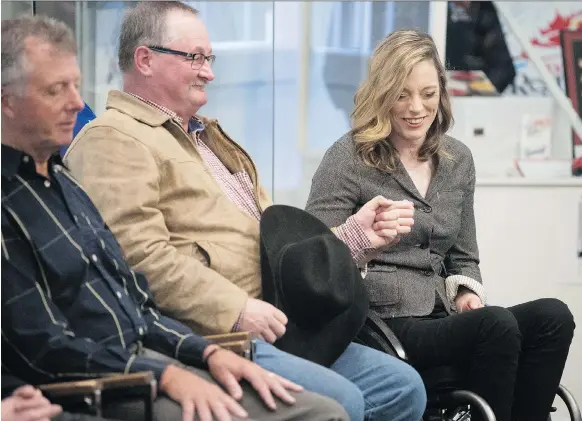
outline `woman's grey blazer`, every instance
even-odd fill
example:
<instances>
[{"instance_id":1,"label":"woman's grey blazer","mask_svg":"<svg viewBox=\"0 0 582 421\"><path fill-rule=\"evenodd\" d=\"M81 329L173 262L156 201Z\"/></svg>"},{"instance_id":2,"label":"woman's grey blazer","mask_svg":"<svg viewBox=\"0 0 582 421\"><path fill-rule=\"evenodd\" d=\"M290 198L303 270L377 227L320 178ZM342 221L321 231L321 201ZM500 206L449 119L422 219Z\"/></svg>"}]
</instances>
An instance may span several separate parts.
<instances>
[{"instance_id":1,"label":"woman's grey blazer","mask_svg":"<svg viewBox=\"0 0 582 421\"><path fill-rule=\"evenodd\" d=\"M484 292L481 282L473 205L475 182L475 171L473 159L469 148L459 141L447 136L442 141L448 156L440 156L425 198L421 196L401 162L391 175L365 165L357 154L351 134L346 134L328 150L314 176L306 210L319 218L330 227L340 226L367 202L379 195L395 200L406 199L413 202L415 207L414 224L411 233L404 236L398 244L385 250L368 264L368 273L364 280L370 296L372 308L383 317L423 316L431 313L435 303L435 290L449 309L455 311L453 301L460 284L472 290L485 302Z\"/></svg>"}]
</instances>

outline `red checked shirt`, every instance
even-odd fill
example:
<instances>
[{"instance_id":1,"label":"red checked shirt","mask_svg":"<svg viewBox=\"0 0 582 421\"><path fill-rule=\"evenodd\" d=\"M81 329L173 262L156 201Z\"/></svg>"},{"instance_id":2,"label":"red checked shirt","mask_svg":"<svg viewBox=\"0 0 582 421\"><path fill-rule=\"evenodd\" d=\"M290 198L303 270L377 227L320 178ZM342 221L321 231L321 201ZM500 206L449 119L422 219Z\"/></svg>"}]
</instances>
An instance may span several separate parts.
<instances>
[{"instance_id":1,"label":"red checked shirt","mask_svg":"<svg viewBox=\"0 0 582 421\"><path fill-rule=\"evenodd\" d=\"M256 203L253 184L248 174L244 171L232 174L208 146L200 139L199 134L204 128L203 124L197 117L191 117L188 126L188 132L192 133L198 151L209 170L227 197L241 210L259 220L261 215ZM336 236L347 244L355 261L359 263L365 262L370 253L374 250L369 240L359 225L352 216L343 224L335 229ZM183 124L183 119L174 112L165 107L134 94L130 94L171 117L180 124ZM238 331L243 314L242 312L232 330ZM365 277L365 268L363 274Z\"/></svg>"}]
</instances>

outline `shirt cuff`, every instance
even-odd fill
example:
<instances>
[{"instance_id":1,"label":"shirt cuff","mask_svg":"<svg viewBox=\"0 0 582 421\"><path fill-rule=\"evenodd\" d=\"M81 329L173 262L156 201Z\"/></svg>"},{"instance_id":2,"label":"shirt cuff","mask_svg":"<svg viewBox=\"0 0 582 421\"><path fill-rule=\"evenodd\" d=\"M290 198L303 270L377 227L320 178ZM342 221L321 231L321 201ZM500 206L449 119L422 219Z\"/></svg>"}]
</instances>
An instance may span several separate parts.
<instances>
[{"instance_id":1,"label":"shirt cuff","mask_svg":"<svg viewBox=\"0 0 582 421\"><path fill-rule=\"evenodd\" d=\"M377 251L372 245L370 241L359 224L355 220L353 215L347 219L345 223L335 228L335 235L349 247L352 257L360 267L363 265L373 257Z\"/></svg>"},{"instance_id":2,"label":"shirt cuff","mask_svg":"<svg viewBox=\"0 0 582 421\"><path fill-rule=\"evenodd\" d=\"M486 297L484 288L482 284L474 279L467 276L461 275L450 275L445 280L446 293L448 299L451 304L451 308L456 311L455 301L456 295L457 297L459 287L463 286L469 289L477 295L478 295L484 305L486 302Z\"/></svg>"},{"instance_id":3,"label":"shirt cuff","mask_svg":"<svg viewBox=\"0 0 582 421\"><path fill-rule=\"evenodd\" d=\"M153 358L141 356L132 355L128 361L125 368L124 373L125 374L149 371L153 372L154 376L159 383L163 373L168 366L171 365L171 362Z\"/></svg>"},{"instance_id":4,"label":"shirt cuff","mask_svg":"<svg viewBox=\"0 0 582 421\"><path fill-rule=\"evenodd\" d=\"M200 336L193 334L188 334L177 345L174 357L177 360L186 365L205 368L205 364L203 361L203 354L205 350L211 343L210 341Z\"/></svg>"}]
</instances>

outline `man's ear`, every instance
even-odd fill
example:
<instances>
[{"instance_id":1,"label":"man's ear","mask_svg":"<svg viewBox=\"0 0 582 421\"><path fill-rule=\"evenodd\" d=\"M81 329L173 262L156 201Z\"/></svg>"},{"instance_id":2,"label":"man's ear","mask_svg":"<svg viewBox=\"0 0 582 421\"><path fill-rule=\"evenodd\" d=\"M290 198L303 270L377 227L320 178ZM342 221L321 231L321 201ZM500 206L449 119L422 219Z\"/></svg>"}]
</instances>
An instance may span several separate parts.
<instances>
[{"instance_id":1,"label":"man's ear","mask_svg":"<svg viewBox=\"0 0 582 421\"><path fill-rule=\"evenodd\" d=\"M151 69L153 55L151 50L145 46L138 46L134 52L134 66L137 71L141 74L146 77L150 77L152 73L152 67Z\"/></svg>"},{"instance_id":2,"label":"man's ear","mask_svg":"<svg viewBox=\"0 0 582 421\"><path fill-rule=\"evenodd\" d=\"M2 86L1 91L1 105L2 115L6 115L7 117L14 118L16 114L15 108L17 102L20 98L14 92L14 88L12 87Z\"/></svg>"}]
</instances>

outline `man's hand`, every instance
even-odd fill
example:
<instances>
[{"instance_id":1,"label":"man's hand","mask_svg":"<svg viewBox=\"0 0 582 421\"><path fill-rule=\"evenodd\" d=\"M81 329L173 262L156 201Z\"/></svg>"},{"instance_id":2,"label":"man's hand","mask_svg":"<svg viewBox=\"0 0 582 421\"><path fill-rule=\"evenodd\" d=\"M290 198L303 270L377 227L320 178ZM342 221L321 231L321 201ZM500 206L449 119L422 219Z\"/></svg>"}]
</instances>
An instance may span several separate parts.
<instances>
[{"instance_id":1,"label":"man's hand","mask_svg":"<svg viewBox=\"0 0 582 421\"><path fill-rule=\"evenodd\" d=\"M273 394L287 404L291 404L295 403L295 399L288 391L299 392L303 390L302 387L273 373L268 371L228 350L220 349L210 355L207 361L211 375L228 391L228 393L237 400L242 397L242 390L239 383L242 379L248 381L259 394L264 402L270 409L275 410L276 406L275 400Z\"/></svg>"},{"instance_id":2,"label":"man's hand","mask_svg":"<svg viewBox=\"0 0 582 421\"><path fill-rule=\"evenodd\" d=\"M164 392L171 398L180 403L182 407L183 421L194 421L195 414L197 414L196 421L211 421L215 419L219 421L232 421L231 415L242 418L247 418L248 414L233 397L226 393L218 386L207 381L187 370L176 366L170 365L165 370L160 381L160 390ZM236 399L240 399L239 395ZM214 358L212 355L210 359Z\"/></svg>"},{"instance_id":3,"label":"man's hand","mask_svg":"<svg viewBox=\"0 0 582 421\"><path fill-rule=\"evenodd\" d=\"M414 208L412 203L408 201L395 201L389 200L380 195L365 204L354 216L355 219L362 229L374 248L386 247L397 244L401 235L410 232L413 221Z\"/></svg>"},{"instance_id":4,"label":"man's hand","mask_svg":"<svg viewBox=\"0 0 582 421\"><path fill-rule=\"evenodd\" d=\"M264 301L252 298L248 298L239 330L257 333L263 340L273 343L285 333L288 320L284 313L269 303Z\"/></svg>"},{"instance_id":5,"label":"man's hand","mask_svg":"<svg viewBox=\"0 0 582 421\"><path fill-rule=\"evenodd\" d=\"M11 396L2 400L1 411L1 417L2 421L48 421L62 412L62 408L58 405L51 404L42 394L40 390L36 389L28 385L16 389Z\"/></svg>"},{"instance_id":6,"label":"man's hand","mask_svg":"<svg viewBox=\"0 0 582 421\"><path fill-rule=\"evenodd\" d=\"M397 236L399 241L401 236L410 233L413 225L414 225L414 204L407 200L403 200L399 201L393 201L391 205L387 207L380 207L377 212L373 228L377 234L382 235L383 230L390 230L393 226L396 231Z\"/></svg>"},{"instance_id":7,"label":"man's hand","mask_svg":"<svg viewBox=\"0 0 582 421\"><path fill-rule=\"evenodd\" d=\"M460 287L457 295L455 299L455 305L459 313L484 307L484 306L479 296L467 288Z\"/></svg>"}]
</instances>

